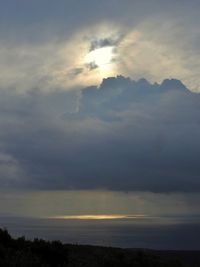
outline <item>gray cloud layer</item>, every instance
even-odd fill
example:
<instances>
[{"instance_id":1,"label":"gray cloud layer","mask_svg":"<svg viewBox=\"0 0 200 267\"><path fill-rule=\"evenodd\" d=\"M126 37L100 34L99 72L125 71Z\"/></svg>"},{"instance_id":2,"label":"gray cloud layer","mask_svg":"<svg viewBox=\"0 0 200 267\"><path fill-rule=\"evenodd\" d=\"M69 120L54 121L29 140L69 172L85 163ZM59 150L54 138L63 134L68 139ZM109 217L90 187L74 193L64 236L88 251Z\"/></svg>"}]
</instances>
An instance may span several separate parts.
<instances>
[{"instance_id":1,"label":"gray cloud layer","mask_svg":"<svg viewBox=\"0 0 200 267\"><path fill-rule=\"evenodd\" d=\"M190 92L179 80L166 80L161 84L151 84L144 79L136 81L119 76L115 78L104 79L99 87L94 86L86 88L80 91L58 91L50 92L32 91L21 94L15 91L0 91L0 179L2 188L68 189L94 189L102 188L127 191L134 190L161 192L178 191L200 191L200 183L199 179L200 169L199 159L200 145L199 141L200 131L200 94Z\"/></svg>"},{"instance_id":2,"label":"gray cloud layer","mask_svg":"<svg viewBox=\"0 0 200 267\"><path fill-rule=\"evenodd\" d=\"M105 79L99 87L95 86L73 91L70 89L97 83L103 77L119 73L136 79L143 76L152 81L159 81L166 77L176 76L194 91L199 91L199 46L200 42L199 19L199 0L190 1L130 0L109 0L105 1L89 0L82 1L72 0L44 0L26 1L0 0L0 141L0 176L1 188L72 189L80 189L103 188L115 190L143 190L159 192L178 191L200 191L199 173L200 129L200 95L191 92L177 80L166 80L160 84L150 84L144 79L137 82L123 77ZM110 70L102 73L94 62L86 64L84 58L91 50L107 46L115 46L113 64Z\"/></svg>"}]
</instances>

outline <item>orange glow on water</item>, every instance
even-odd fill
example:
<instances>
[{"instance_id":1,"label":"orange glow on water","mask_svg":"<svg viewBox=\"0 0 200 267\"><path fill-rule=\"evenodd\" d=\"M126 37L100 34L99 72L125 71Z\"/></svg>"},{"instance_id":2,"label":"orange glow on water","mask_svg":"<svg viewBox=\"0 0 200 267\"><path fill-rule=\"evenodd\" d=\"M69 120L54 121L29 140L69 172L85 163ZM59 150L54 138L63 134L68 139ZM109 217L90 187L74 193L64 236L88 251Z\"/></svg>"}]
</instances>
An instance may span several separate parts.
<instances>
[{"instance_id":1,"label":"orange glow on water","mask_svg":"<svg viewBox=\"0 0 200 267\"><path fill-rule=\"evenodd\" d=\"M117 214L114 214L110 215L67 215L59 216L49 217L52 219L56 219L77 220L108 220L125 219L140 219L146 217L145 215L129 215Z\"/></svg>"}]
</instances>

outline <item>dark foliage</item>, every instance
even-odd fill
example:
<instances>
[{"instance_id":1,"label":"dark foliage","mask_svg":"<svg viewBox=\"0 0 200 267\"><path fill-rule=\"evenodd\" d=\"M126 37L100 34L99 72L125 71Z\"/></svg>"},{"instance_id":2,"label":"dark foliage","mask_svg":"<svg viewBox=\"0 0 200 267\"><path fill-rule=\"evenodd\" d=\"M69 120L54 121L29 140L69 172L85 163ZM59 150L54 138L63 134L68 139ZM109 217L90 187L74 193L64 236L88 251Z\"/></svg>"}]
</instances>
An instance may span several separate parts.
<instances>
[{"instance_id":1,"label":"dark foliage","mask_svg":"<svg viewBox=\"0 0 200 267\"><path fill-rule=\"evenodd\" d=\"M148 267L200 267L200 252L193 252L157 251L137 249L130 249L110 248L90 246L72 245L65 245L58 241L54 241L50 242L39 239L35 239L32 241L27 240L23 237L14 240L9 234L7 230L0 230L0 267L66 267L64 266L73 267Z\"/></svg>"},{"instance_id":2,"label":"dark foliage","mask_svg":"<svg viewBox=\"0 0 200 267\"><path fill-rule=\"evenodd\" d=\"M0 230L0 266L9 267L61 267L68 266L68 256L66 247L62 243L58 241L54 241L52 242L36 239L33 241L28 241L23 237L16 239L12 239L7 230Z\"/></svg>"}]
</instances>

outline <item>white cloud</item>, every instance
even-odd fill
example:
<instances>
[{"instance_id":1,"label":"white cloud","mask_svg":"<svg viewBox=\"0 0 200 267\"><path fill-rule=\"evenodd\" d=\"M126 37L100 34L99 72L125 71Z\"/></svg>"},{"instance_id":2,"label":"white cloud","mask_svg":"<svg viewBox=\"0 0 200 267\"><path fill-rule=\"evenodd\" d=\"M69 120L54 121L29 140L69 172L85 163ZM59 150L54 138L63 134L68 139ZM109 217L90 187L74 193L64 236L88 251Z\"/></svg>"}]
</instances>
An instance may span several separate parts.
<instances>
[{"instance_id":1,"label":"white cloud","mask_svg":"<svg viewBox=\"0 0 200 267\"><path fill-rule=\"evenodd\" d=\"M144 77L152 81L159 82L164 79L173 77L182 80L191 90L198 91L200 80L199 76L200 66L199 54L195 45L199 32L194 30L191 33L189 28L183 28L178 21L174 20L166 21L157 16L134 26L126 26L121 24L106 22L80 28L76 32L61 39L52 37L52 41L44 42L38 42L33 44L14 42L11 44L4 42L0 45L0 54L1 58L0 67L0 89L16 89L20 91L25 91L36 88L47 91L60 89L64 90L98 84L103 78L120 74L134 78L139 78ZM89 67L86 63L86 58L90 51L91 46L103 44L106 40L113 44L112 64L107 64L104 66Z\"/></svg>"},{"instance_id":2,"label":"white cloud","mask_svg":"<svg viewBox=\"0 0 200 267\"><path fill-rule=\"evenodd\" d=\"M195 43L194 33L188 31L189 29L181 27L179 23L175 20L166 21L161 19L161 16L153 19L149 19L138 25L135 31L130 31L123 39L118 48L119 59L118 70L119 73L135 78L145 77L153 82L159 82L166 78L176 78L182 80L192 91L200 91L199 83L200 83L199 73L200 69L200 61L199 54L193 47ZM196 31L196 38L199 33Z\"/></svg>"}]
</instances>

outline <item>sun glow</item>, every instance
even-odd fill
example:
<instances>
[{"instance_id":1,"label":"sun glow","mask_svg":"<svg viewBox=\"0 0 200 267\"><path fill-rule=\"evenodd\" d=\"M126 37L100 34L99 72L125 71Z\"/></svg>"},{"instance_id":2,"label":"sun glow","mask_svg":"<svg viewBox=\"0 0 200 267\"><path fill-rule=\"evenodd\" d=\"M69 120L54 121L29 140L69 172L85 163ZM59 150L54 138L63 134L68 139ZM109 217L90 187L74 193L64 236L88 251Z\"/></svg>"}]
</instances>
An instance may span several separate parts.
<instances>
[{"instance_id":1,"label":"sun glow","mask_svg":"<svg viewBox=\"0 0 200 267\"><path fill-rule=\"evenodd\" d=\"M143 215L130 215L112 214L110 215L67 215L51 217L51 219L56 219L73 220L108 220L125 219L141 219L147 216Z\"/></svg>"},{"instance_id":2,"label":"sun glow","mask_svg":"<svg viewBox=\"0 0 200 267\"><path fill-rule=\"evenodd\" d=\"M104 47L96 49L88 53L85 58L85 63L88 64L93 64L93 65L98 67L102 67L106 65L111 64L114 56L113 52L114 48L113 46L108 46L110 47Z\"/></svg>"}]
</instances>

